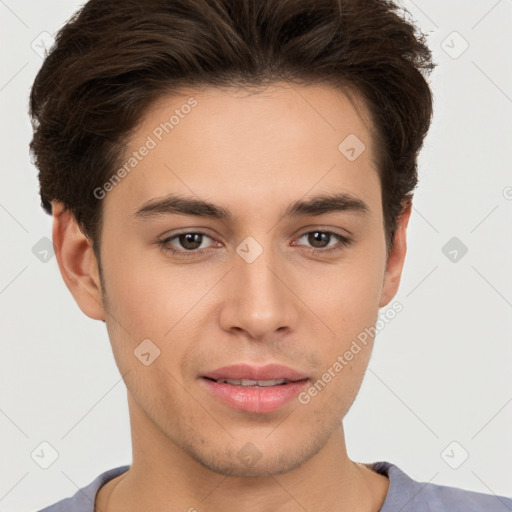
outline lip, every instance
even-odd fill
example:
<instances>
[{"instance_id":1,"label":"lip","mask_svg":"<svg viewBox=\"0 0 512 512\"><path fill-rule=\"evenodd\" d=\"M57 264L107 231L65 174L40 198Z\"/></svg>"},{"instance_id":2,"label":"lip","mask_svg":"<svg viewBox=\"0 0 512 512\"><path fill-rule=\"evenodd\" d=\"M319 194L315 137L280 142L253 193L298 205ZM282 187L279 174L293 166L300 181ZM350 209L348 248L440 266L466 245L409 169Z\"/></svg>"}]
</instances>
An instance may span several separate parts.
<instances>
[{"instance_id":1,"label":"lip","mask_svg":"<svg viewBox=\"0 0 512 512\"><path fill-rule=\"evenodd\" d=\"M309 381L308 375L279 364L270 364L260 367L244 364L235 364L237 365L226 366L213 371L209 372L200 379L205 387L214 397L232 408L253 413L268 413L278 410L291 401L308 385ZM255 387L239 386L226 383L220 383L211 379L239 379L262 380L287 379L288 383L279 385L262 387Z\"/></svg>"},{"instance_id":2,"label":"lip","mask_svg":"<svg viewBox=\"0 0 512 512\"><path fill-rule=\"evenodd\" d=\"M277 364L269 364L259 367L248 364L243 363L226 366L206 373L203 377L206 377L217 380L222 379L241 379L262 380L285 379L291 381L297 381L307 379L308 375L283 365Z\"/></svg>"}]
</instances>

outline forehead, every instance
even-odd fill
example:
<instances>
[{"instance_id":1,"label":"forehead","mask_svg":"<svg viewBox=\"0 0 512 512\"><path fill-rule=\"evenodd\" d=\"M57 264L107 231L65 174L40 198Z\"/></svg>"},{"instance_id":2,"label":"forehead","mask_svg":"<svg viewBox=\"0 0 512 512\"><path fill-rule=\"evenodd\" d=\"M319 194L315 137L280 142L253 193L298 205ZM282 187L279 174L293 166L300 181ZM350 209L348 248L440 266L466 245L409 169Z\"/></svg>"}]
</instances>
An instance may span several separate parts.
<instances>
[{"instance_id":1,"label":"forehead","mask_svg":"<svg viewBox=\"0 0 512 512\"><path fill-rule=\"evenodd\" d=\"M145 134L152 133L159 140L172 132L179 139L180 132L184 135L190 135L183 125L189 124L193 130L212 141L219 142L231 135L242 145L244 137L251 142L251 146L271 140L276 142L275 134L285 127L279 134L279 142L310 140L317 144L318 138L336 134L333 140L347 132L357 135L371 145L368 135L372 128L369 113L363 100L353 89L341 90L328 85L297 85L286 83L278 83L265 87L252 88L228 87L202 87L159 97L149 108L141 120L132 142L136 145ZM318 132L318 137L312 137L312 130Z\"/></svg>"},{"instance_id":2,"label":"forehead","mask_svg":"<svg viewBox=\"0 0 512 512\"><path fill-rule=\"evenodd\" d=\"M130 139L122 165L125 169L122 181L107 194L107 204L116 198L133 207L131 213L144 202L171 193L179 193L203 199L222 198L234 205L237 200L242 208L261 199L264 205L286 195L295 199L313 189L317 192L346 192L369 196L378 181L377 167L374 157L374 144L369 117L363 103L355 95L348 96L341 91L326 85L301 86L286 84L276 84L260 89L213 88L193 89L160 97L147 111Z\"/></svg>"}]
</instances>

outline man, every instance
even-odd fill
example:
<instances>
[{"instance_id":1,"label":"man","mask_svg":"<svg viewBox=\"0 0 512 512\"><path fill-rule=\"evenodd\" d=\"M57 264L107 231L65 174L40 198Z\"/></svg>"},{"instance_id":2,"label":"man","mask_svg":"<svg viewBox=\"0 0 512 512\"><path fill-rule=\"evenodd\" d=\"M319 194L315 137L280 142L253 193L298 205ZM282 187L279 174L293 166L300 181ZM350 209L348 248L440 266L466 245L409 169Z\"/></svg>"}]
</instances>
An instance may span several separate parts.
<instances>
[{"instance_id":1,"label":"man","mask_svg":"<svg viewBox=\"0 0 512 512\"><path fill-rule=\"evenodd\" d=\"M512 499L415 482L392 463L357 464L348 458L342 421L358 393L371 353L379 309L389 306L398 289L406 252L406 232L416 180L416 159L431 120L432 96L424 75L434 67L424 40L389 1L179 0L92 0L59 32L55 46L35 80L30 103L35 132L31 147L38 167L43 207L54 216L53 239L61 275L81 310L90 318L105 321L117 365L127 386L133 447L133 463L105 472L73 496L47 508L46 512L225 511L360 511L511 511ZM373 334L352 351L354 341L367 331Z\"/></svg>"}]
</instances>

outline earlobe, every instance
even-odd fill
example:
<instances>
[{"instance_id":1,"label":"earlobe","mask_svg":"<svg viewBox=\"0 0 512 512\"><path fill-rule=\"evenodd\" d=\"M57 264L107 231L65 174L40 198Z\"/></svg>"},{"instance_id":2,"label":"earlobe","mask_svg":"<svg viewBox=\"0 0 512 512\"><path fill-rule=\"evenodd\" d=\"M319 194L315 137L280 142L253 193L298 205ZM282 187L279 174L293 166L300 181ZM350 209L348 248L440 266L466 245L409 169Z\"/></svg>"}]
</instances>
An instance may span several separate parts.
<instances>
[{"instance_id":1,"label":"earlobe","mask_svg":"<svg viewBox=\"0 0 512 512\"><path fill-rule=\"evenodd\" d=\"M399 286L407 249L406 238L406 232L412 208L412 202L409 202L398 219L397 226L394 237L393 246L390 252L385 271L383 285L379 307L383 307L387 305L397 293Z\"/></svg>"},{"instance_id":2,"label":"earlobe","mask_svg":"<svg viewBox=\"0 0 512 512\"><path fill-rule=\"evenodd\" d=\"M102 299L101 286L97 261L90 240L83 234L71 212L65 209L64 205L59 202L52 202L53 228L52 234L56 257L61 274L67 287L70 291L82 312L91 318L99 320L105 320L105 314Z\"/></svg>"}]
</instances>

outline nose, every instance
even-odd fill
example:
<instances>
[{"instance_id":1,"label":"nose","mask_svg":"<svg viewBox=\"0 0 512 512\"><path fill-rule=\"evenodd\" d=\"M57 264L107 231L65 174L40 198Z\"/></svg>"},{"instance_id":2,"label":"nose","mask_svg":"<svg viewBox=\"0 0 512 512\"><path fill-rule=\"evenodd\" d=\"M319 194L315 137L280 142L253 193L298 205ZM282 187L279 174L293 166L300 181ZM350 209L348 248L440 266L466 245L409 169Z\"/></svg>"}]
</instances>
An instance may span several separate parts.
<instances>
[{"instance_id":1,"label":"nose","mask_svg":"<svg viewBox=\"0 0 512 512\"><path fill-rule=\"evenodd\" d=\"M293 292L293 286L290 268L286 269L286 262L269 247L266 247L254 261L250 262L237 254L234 255L234 265L228 276L225 298L220 315L221 327L227 331L238 332L243 331L249 339L261 340L295 330L298 317L299 300Z\"/></svg>"}]
</instances>

